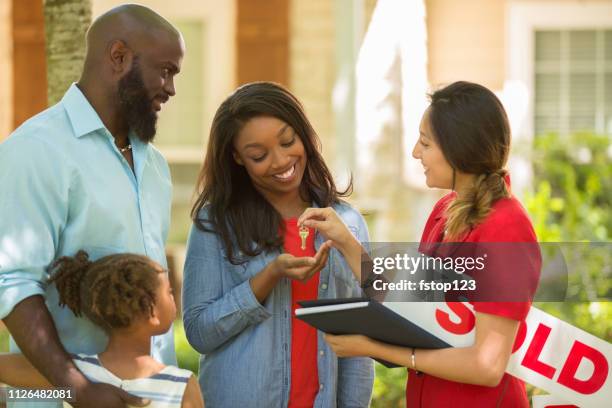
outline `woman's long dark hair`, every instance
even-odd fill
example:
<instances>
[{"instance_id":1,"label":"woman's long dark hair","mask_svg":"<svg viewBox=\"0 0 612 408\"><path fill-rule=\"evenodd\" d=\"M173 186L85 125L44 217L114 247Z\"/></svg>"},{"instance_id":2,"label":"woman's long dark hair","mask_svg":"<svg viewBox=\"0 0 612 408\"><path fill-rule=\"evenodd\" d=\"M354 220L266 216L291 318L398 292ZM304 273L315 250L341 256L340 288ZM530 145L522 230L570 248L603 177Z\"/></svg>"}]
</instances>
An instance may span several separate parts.
<instances>
[{"instance_id":1,"label":"woman's long dark hair","mask_svg":"<svg viewBox=\"0 0 612 408\"><path fill-rule=\"evenodd\" d=\"M511 135L507 116L502 104L493 92L483 86L474 83L459 81L432 93L429 120L437 143L442 151L445 158L453 169L476 176L474 184L462 197L454 200L446 210L447 214L446 230L449 238L457 238L474 226L483 221L490 212L492 206L498 199L511 196L504 179L507 173L504 168L509 155Z\"/></svg>"},{"instance_id":2,"label":"woman's long dark hair","mask_svg":"<svg viewBox=\"0 0 612 408\"><path fill-rule=\"evenodd\" d=\"M201 230L218 233L223 242L229 261L235 265L247 260L237 254L238 251L249 257L255 256L264 251L281 248L283 244L279 231L282 225L282 218L269 202L256 190L245 168L236 163L233 155L235 139L245 124L254 117L267 116L274 117L288 124L295 132L303 143L307 158L307 162L300 188L300 195L304 201L313 202L323 208L339 202L339 198L349 195L352 190L352 182L344 192L338 192L330 172L320 153L320 141L304 112L301 103L288 90L277 84L268 82L255 82L241 86L220 105L213 120L205 161L199 174L196 189L198 197L191 211L191 216L195 226ZM199 215L204 206L209 210L205 220Z\"/></svg>"}]
</instances>

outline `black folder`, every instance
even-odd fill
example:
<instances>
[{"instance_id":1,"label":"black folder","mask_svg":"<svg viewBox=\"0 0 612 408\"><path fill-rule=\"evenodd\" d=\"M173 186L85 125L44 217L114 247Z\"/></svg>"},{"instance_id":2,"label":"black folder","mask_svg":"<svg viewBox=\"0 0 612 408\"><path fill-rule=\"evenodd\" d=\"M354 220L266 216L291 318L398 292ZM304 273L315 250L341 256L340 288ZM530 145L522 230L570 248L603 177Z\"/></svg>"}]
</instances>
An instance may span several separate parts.
<instances>
[{"instance_id":1,"label":"black folder","mask_svg":"<svg viewBox=\"0 0 612 408\"><path fill-rule=\"evenodd\" d=\"M296 317L323 332L337 335L344 334L361 334L379 341L399 346L429 349L434 349L450 347L450 345L417 325L411 322L375 300L356 298L345 299L326 299L298 302L302 308L296 310ZM398 366L389 362L377 360L389 368Z\"/></svg>"}]
</instances>

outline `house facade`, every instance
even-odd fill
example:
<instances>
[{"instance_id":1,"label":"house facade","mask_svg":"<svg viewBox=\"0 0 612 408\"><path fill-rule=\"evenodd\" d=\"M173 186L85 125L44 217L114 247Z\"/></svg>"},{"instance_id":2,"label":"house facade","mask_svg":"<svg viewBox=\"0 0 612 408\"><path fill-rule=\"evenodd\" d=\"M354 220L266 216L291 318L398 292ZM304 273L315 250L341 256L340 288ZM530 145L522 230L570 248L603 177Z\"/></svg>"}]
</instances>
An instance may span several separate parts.
<instances>
[{"instance_id":1,"label":"house facade","mask_svg":"<svg viewBox=\"0 0 612 408\"><path fill-rule=\"evenodd\" d=\"M374 241L416 241L432 203L444 192L426 190L419 165L410 156L418 131L418 121L427 103L426 92L459 79L481 83L495 91L506 106L513 130L514 148L510 163L514 192L520 196L531 187L530 149L534 135L553 131L563 135L584 130L612 134L612 0L293 0L183 0L176 2L141 0L177 25L185 36L187 51L183 71L177 80L177 96L162 112L156 144L170 161L175 187L172 229L169 242L181 251L189 226L189 212L196 176L204 155L207 135L216 107L238 85L255 80L272 80L288 86L302 101L323 143L323 153L341 187L353 176L356 188L352 201L367 214ZM0 141L17 125L45 106L44 35L41 0L0 0L0 74L5 85L0 90ZM92 17L122 2L115 0L92 0Z\"/></svg>"}]
</instances>

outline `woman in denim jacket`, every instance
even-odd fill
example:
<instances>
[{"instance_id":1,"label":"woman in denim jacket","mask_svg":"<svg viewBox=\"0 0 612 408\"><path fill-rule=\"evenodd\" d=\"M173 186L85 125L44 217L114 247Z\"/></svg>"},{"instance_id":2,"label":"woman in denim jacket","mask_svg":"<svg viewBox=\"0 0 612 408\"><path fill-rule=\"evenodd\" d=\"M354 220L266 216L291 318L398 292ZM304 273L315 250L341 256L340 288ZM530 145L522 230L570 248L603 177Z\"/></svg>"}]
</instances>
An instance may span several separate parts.
<instances>
[{"instance_id":1,"label":"woman in denim jacket","mask_svg":"<svg viewBox=\"0 0 612 408\"><path fill-rule=\"evenodd\" d=\"M309 207L327 207L341 218L358 241L366 244L369 235L364 221L358 212L339 199L347 193L339 193L319 151L319 141L298 100L285 89L276 84L260 82L243 85L222 103L213 120L206 158L198 180L199 197L192 211L194 224L189 238L183 288L183 316L186 335L191 345L201 354L199 380L208 407L367 407L370 401L374 372L370 358L338 358L324 341L322 333L298 324L293 316L297 293L310 293L313 298L362 297L359 283L344 259L341 248L332 248L331 243L313 229L300 243L296 219Z\"/></svg>"}]
</instances>

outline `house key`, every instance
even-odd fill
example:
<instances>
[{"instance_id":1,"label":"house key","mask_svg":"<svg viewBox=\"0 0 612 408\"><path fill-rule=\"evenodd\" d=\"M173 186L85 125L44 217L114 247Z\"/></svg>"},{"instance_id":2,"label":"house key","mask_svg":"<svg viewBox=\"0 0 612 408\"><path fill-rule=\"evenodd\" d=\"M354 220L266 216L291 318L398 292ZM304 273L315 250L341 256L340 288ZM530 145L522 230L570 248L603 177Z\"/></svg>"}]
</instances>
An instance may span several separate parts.
<instances>
[{"instance_id":1,"label":"house key","mask_svg":"<svg viewBox=\"0 0 612 408\"><path fill-rule=\"evenodd\" d=\"M307 238L309 235L309 231L308 227L301 226L299 229L299 235L301 239L301 249L304 250L306 249L306 242Z\"/></svg>"}]
</instances>

